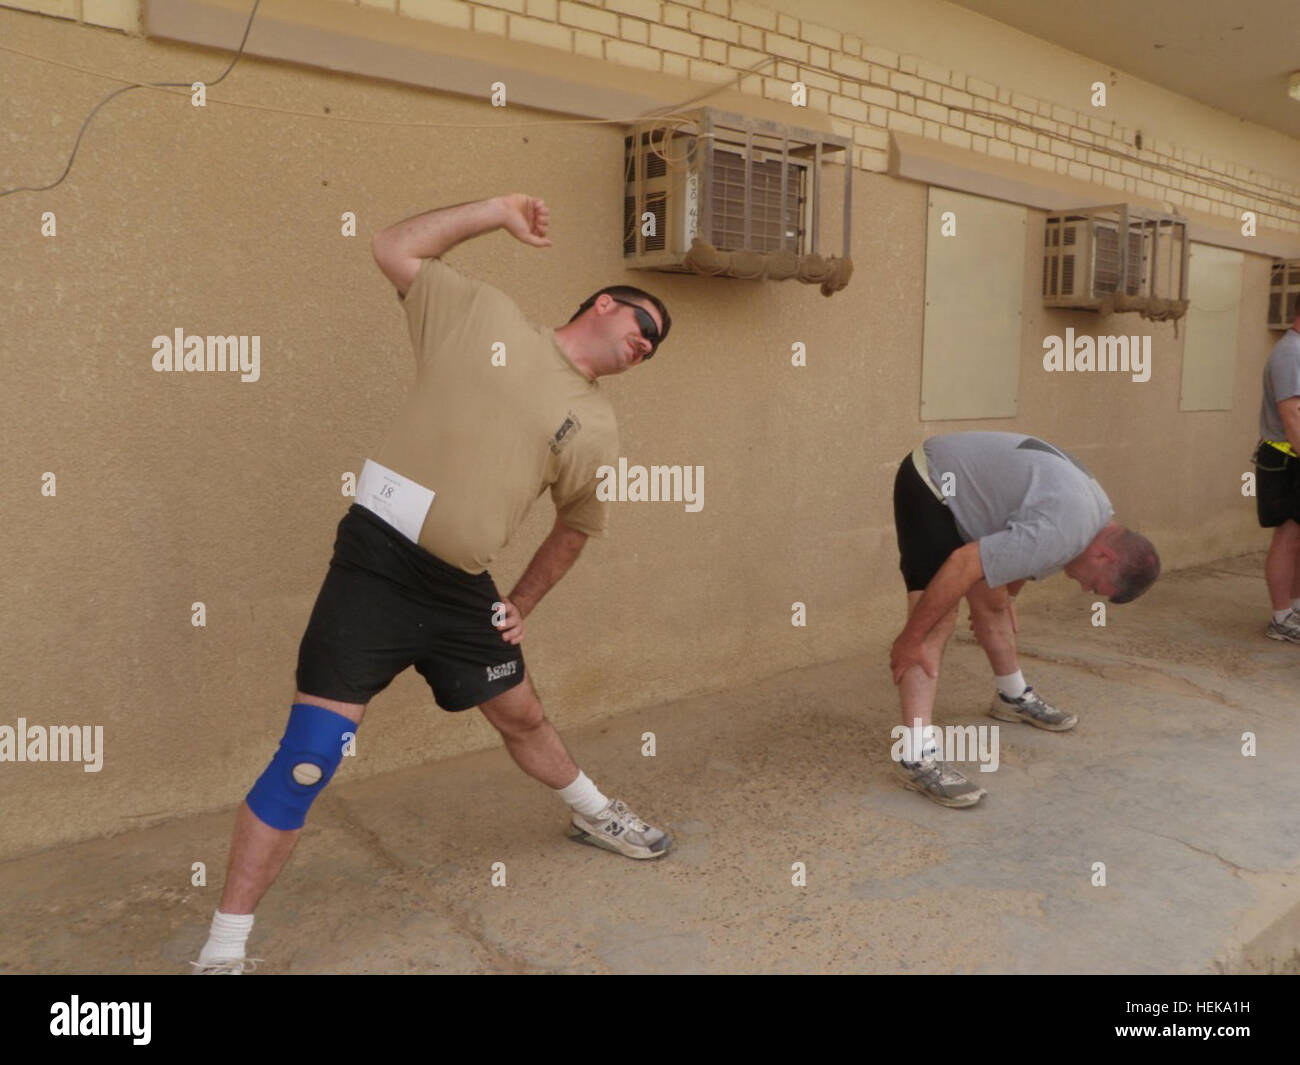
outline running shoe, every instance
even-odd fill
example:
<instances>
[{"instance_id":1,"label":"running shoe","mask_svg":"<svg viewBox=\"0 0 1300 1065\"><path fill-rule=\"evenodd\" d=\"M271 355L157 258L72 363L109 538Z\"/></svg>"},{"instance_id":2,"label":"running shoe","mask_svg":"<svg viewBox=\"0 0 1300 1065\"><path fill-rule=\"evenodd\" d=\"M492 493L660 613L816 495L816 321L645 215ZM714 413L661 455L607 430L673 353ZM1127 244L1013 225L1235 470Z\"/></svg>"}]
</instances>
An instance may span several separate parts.
<instances>
[{"instance_id":1,"label":"running shoe","mask_svg":"<svg viewBox=\"0 0 1300 1065\"><path fill-rule=\"evenodd\" d=\"M1300 614L1292 608L1283 618L1281 622L1271 619L1265 634L1270 639L1300 643Z\"/></svg>"},{"instance_id":2,"label":"running shoe","mask_svg":"<svg viewBox=\"0 0 1300 1065\"><path fill-rule=\"evenodd\" d=\"M574 811L569 836L573 840L613 851L635 859L651 859L660 857L669 851L672 842L667 834L643 821L623 801L613 800L597 815L589 818Z\"/></svg>"},{"instance_id":3,"label":"running shoe","mask_svg":"<svg viewBox=\"0 0 1300 1065\"><path fill-rule=\"evenodd\" d=\"M237 975L255 971L257 964L264 959L254 958L237 958L220 960L206 963L192 962L188 963L193 967L192 975Z\"/></svg>"},{"instance_id":4,"label":"running shoe","mask_svg":"<svg viewBox=\"0 0 1300 1065\"><path fill-rule=\"evenodd\" d=\"M934 758L924 758L918 762L895 761L895 773L908 789L917 791L934 802L947 807L966 807L975 805L986 793L983 789L972 783L961 773L944 762Z\"/></svg>"},{"instance_id":5,"label":"running shoe","mask_svg":"<svg viewBox=\"0 0 1300 1065\"><path fill-rule=\"evenodd\" d=\"M1073 728L1077 723L1077 715L1057 708L1043 700L1032 687L1028 687L1018 699L1011 699L999 692L995 694L989 713L994 718L1005 721L1021 721L1049 731L1063 731Z\"/></svg>"}]
</instances>

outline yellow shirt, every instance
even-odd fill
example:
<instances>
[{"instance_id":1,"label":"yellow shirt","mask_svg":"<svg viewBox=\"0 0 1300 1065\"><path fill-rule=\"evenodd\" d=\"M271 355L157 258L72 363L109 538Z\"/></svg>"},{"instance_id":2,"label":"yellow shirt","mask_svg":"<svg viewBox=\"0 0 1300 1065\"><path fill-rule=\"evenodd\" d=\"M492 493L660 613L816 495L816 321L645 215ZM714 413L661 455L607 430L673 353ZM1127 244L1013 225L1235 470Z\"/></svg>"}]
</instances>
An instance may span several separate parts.
<instances>
[{"instance_id":1,"label":"yellow shirt","mask_svg":"<svg viewBox=\"0 0 1300 1065\"><path fill-rule=\"evenodd\" d=\"M436 493L417 542L440 559L471 573L482 572L508 541L536 498L547 488L564 524L592 536L602 535L606 522L605 504L596 497L598 466L618 464L618 435L614 411L595 381L589 380L557 346L553 329L531 325L513 300L495 287L467 276L438 259L426 259L403 300L417 366L414 383L382 446L373 455L374 460Z\"/></svg>"}]
</instances>

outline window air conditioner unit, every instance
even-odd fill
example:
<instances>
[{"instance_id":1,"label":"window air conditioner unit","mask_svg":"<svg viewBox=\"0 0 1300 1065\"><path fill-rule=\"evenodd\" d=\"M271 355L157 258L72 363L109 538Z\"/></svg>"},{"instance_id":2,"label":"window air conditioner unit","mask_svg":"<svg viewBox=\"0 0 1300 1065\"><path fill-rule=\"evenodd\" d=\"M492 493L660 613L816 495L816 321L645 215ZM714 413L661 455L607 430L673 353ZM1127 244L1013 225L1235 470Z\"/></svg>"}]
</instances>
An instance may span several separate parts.
<instances>
[{"instance_id":1,"label":"window air conditioner unit","mask_svg":"<svg viewBox=\"0 0 1300 1065\"><path fill-rule=\"evenodd\" d=\"M1275 260L1272 264L1268 311L1268 328L1284 330L1290 328L1300 310L1300 259L1295 260Z\"/></svg>"},{"instance_id":2,"label":"window air conditioner unit","mask_svg":"<svg viewBox=\"0 0 1300 1065\"><path fill-rule=\"evenodd\" d=\"M1052 214L1046 220L1042 291L1045 306L1111 311L1137 310L1143 312L1159 310L1162 317L1178 317L1186 307L1189 245L1185 218L1121 204Z\"/></svg>"},{"instance_id":3,"label":"window air conditioner unit","mask_svg":"<svg viewBox=\"0 0 1300 1065\"><path fill-rule=\"evenodd\" d=\"M819 223L823 210L823 163L828 153L839 153L843 168L843 257L849 252L851 185L850 141L846 138L705 108L679 116L637 122L625 139L624 258L629 268L681 272L693 269L685 260L697 237L721 253L792 253L797 256L819 255Z\"/></svg>"}]
</instances>

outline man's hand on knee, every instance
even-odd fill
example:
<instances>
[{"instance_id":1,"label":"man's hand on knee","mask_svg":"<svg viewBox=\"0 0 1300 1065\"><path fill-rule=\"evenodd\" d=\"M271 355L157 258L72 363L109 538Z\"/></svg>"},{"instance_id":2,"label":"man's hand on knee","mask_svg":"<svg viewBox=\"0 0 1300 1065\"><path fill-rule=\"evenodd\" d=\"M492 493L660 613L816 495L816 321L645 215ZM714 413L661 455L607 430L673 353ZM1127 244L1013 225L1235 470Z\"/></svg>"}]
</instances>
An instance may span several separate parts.
<instances>
[{"instance_id":1,"label":"man's hand on knee","mask_svg":"<svg viewBox=\"0 0 1300 1065\"><path fill-rule=\"evenodd\" d=\"M940 659L939 650L926 640L918 641L907 640L901 635L894 643L891 649L890 662L894 685L899 685L906 671L914 666L920 666L929 677L938 678Z\"/></svg>"}]
</instances>

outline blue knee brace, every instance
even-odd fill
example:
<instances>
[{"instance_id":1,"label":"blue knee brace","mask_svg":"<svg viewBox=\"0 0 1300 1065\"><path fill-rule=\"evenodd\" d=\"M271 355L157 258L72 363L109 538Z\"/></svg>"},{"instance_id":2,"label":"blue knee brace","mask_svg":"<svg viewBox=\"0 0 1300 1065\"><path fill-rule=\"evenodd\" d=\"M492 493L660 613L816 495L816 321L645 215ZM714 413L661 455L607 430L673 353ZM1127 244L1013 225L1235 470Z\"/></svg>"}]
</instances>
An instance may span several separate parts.
<instances>
[{"instance_id":1,"label":"blue knee brace","mask_svg":"<svg viewBox=\"0 0 1300 1065\"><path fill-rule=\"evenodd\" d=\"M293 704L285 734L273 759L246 797L246 802L255 815L272 828L286 830L301 828L312 802L329 781L340 763L346 746L345 733L355 733L358 724L340 714L309 704Z\"/></svg>"}]
</instances>

